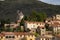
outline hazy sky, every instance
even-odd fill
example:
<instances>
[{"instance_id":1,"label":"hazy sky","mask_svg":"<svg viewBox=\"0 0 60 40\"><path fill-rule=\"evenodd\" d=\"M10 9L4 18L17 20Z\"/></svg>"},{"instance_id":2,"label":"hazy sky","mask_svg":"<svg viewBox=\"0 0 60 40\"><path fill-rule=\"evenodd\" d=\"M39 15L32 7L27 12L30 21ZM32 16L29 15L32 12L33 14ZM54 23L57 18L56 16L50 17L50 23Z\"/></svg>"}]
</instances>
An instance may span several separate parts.
<instances>
[{"instance_id":1,"label":"hazy sky","mask_svg":"<svg viewBox=\"0 0 60 40\"><path fill-rule=\"evenodd\" d=\"M60 5L60 0L38 0L44 2L51 4L58 5Z\"/></svg>"}]
</instances>

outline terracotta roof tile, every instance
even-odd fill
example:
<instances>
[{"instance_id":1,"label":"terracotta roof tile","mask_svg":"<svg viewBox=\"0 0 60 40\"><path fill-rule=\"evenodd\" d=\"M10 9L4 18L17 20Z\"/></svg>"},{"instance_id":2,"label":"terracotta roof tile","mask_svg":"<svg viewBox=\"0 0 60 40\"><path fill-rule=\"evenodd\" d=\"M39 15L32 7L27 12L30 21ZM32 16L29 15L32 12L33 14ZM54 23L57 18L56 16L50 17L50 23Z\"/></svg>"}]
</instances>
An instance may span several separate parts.
<instances>
[{"instance_id":1,"label":"terracotta roof tile","mask_svg":"<svg viewBox=\"0 0 60 40\"><path fill-rule=\"evenodd\" d=\"M2 34L7 35L34 35L28 32L2 32Z\"/></svg>"},{"instance_id":2,"label":"terracotta roof tile","mask_svg":"<svg viewBox=\"0 0 60 40\"><path fill-rule=\"evenodd\" d=\"M43 22L38 22L34 21L36 22L32 21L24 21L27 23L39 23L46 24Z\"/></svg>"},{"instance_id":3,"label":"terracotta roof tile","mask_svg":"<svg viewBox=\"0 0 60 40\"><path fill-rule=\"evenodd\" d=\"M3 37L5 35L1 33L0 32L0 36Z\"/></svg>"},{"instance_id":4,"label":"terracotta roof tile","mask_svg":"<svg viewBox=\"0 0 60 40\"><path fill-rule=\"evenodd\" d=\"M50 25L54 27L59 27L60 25L60 23L56 22L52 22L54 23Z\"/></svg>"},{"instance_id":5,"label":"terracotta roof tile","mask_svg":"<svg viewBox=\"0 0 60 40\"><path fill-rule=\"evenodd\" d=\"M53 19L53 21L60 21L59 19Z\"/></svg>"}]
</instances>

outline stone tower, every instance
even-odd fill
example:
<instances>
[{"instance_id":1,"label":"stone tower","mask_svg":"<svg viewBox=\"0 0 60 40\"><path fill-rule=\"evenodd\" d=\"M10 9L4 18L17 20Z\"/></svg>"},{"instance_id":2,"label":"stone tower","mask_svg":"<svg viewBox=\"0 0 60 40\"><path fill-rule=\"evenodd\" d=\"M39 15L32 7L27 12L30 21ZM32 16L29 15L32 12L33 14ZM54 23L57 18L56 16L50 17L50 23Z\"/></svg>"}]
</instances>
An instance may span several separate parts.
<instances>
[{"instance_id":1,"label":"stone tower","mask_svg":"<svg viewBox=\"0 0 60 40\"><path fill-rule=\"evenodd\" d=\"M17 17L18 22L19 22L23 19L24 15L23 15L22 11L19 11L18 9L17 14L18 14Z\"/></svg>"}]
</instances>

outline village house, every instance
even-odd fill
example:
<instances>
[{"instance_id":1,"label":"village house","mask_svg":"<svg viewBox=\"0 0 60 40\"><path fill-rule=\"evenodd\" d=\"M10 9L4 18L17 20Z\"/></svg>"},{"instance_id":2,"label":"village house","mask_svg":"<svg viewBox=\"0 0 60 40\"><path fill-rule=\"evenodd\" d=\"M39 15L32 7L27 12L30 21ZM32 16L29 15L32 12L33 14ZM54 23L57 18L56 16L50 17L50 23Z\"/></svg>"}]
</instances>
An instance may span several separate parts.
<instances>
[{"instance_id":1,"label":"village house","mask_svg":"<svg viewBox=\"0 0 60 40\"><path fill-rule=\"evenodd\" d=\"M44 25L44 27L40 26L38 26L36 30L36 31L39 35L44 36L46 32L46 29Z\"/></svg>"},{"instance_id":2,"label":"village house","mask_svg":"<svg viewBox=\"0 0 60 40\"><path fill-rule=\"evenodd\" d=\"M58 14L54 16L53 15L53 19L57 19L60 20L60 14Z\"/></svg>"},{"instance_id":3,"label":"village house","mask_svg":"<svg viewBox=\"0 0 60 40\"><path fill-rule=\"evenodd\" d=\"M51 35L47 35L43 36L40 36L40 40L53 40L53 36Z\"/></svg>"},{"instance_id":4,"label":"village house","mask_svg":"<svg viewBox=\"0 0 60 40\"><path fill-rule=\"evenodd\" d=\"M45 35L41 35L37 38L35 39L42 40L55 40L53 38L55 37L53 36L51 31L45 31Z\"/></svg>"},{"instance_id":5,"label":"village house","mask_svg":"<svg viewBox=\"0 0 60 40\"><path fill-rule=\"evenodd\" d=\"M10 22L10 24L4 24L4 27L9 27L10 25L11 28L15 28L21 25L20 24L20 23L24 16L22 12L21 10L21 13L18 9L17 14L18 14L17 17L17 21L15 22Z\"/></svg>"},{"instance_id":6,"label":"village house","mask_svg":"<svg viewBox=\"0 0 60 40\"><path fill-rule=\"evenodd\" d=\"M51 28L54 30L52 30L54 34L60 34L60 23L55 22L55 23L51 25Z\"/></svg>"},{"instance_id":7,"label":"village house","mask_svg":"<svg viewBox=\"0 0 60 40\"><path fill-rule=\"evenodd\" d=\"M46 19L45 23L52 24L50 23L56 22L60 23L60 14L59 16L58 14L54 16Z\"/></svg>"},{"instance_id":8,"label":"village house","mask_svg":"<svg viewBox=\"0 0 60 40\"><path fill-rule=\"evenodd\" d=\"M29 21L25 21L25 24L24 25L26 30L27 28L31 30L32 29L37 29L38 26L43 27L45 26L45 23L43 22L35 22Z\"/></svg>"},{"instance_id":9,"label":"village house","mask_svg":"<svg viewBox=\"0 0 60 40\"><path fill-rule=\"evenodd\" d=\"M46 22L49 26L50 28L53 32L53 34L60 34L60 15L57 15L53 16L53 18L49 20L46 20Z\"/></svg>"},{"instance_id":10,"label":"village house","mask_svg":"<svg viewBox=\"0 0 60 40\"><path fill-rule=\"evenodd\" d=\"M34 34L23 32L3 32L1 33L0 34L0 39L3 40L35 40L35 38L36 38Z\"/></svg>"},{"instance_id":11,"label":"village house","mask_svg":"<svg viewBox=\"0 0 60 40\"><path fill-rule=\"evenodd\" d=\"M44 36L40 36L35 39L38 40L55 40L53 38L55 37L52 35L46 35Z\"/></svg>"}]
</instances>

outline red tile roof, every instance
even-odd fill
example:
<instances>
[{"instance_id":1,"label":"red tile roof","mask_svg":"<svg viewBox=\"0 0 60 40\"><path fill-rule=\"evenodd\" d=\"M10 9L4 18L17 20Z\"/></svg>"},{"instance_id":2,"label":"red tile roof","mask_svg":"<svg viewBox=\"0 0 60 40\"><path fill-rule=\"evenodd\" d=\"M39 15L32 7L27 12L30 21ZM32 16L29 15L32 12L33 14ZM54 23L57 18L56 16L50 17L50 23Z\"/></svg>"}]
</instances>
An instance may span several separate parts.
<instances>
[{"instance_id":1,"label":"red tile roof","mask_svg":"<svg viewBox=\"0 0 60 40\"><path fill-rule=\"evenodd\" d=\"M34 35L28 32L2 32L2 34L7 35Z\"/></svg>"},{"instance_id":2,"label":"red tile roof","mask_svg":"<svg viewBox=\"0 0 60 40\"><path fill-rule=\"evenodd\" d=\"M42 24L40 23L45 24L44 22L38 22L34 21L36 22L32 21L24 21L27 23L38 23Z\"/></svg>"},{"instance_id":3,"label":"red tile roof","mask_svg":"<svg viewBox=\"0 0 60 40\"><path fill-rule=\"evenodd\" d=\"M0 37L3 37L5 35L1 33L0 32Z\"/></svg>"},{"instance_id":4,"label":"red tile roof","mask_svg":"<svg viewBox=\"0 0 60 40\"><path fill-rule=\"evenodd\" d=\"M46 26L38 26L38 28L44 28Z\"/></svg>"},{"instance_id":5,"label":"red tile roof","mask_svg":"<svg viewBox=\"0 0 60 40\"><path fill-rule=\"evenodd\" d=\"M53 21L60 21L59 19L53 19Z\"/></svg>"},{"instance_id":6,"label":"red tile roof","mask_svg":"<svg viewBox=\"0 0 60 40\"><path fill-rule=\"evenodd\" d=\"M60 25L60 23L56 22L52 22L54 23L50 25L53 27L59 27Z\"/></svg>"}]
</instances>

